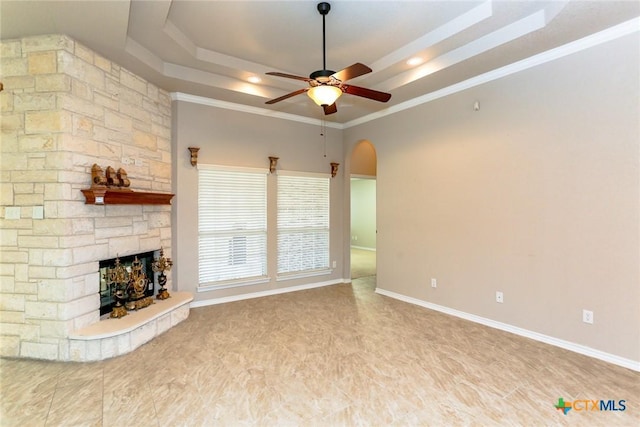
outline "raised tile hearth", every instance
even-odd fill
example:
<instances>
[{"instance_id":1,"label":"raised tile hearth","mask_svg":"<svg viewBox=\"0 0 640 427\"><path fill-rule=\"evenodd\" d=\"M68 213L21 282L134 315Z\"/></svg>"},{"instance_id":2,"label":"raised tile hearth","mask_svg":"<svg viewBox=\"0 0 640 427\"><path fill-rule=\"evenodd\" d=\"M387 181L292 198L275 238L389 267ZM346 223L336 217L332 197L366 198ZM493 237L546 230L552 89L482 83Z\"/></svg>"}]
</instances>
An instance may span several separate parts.
<instances>
[{"instance_id":1,"label":"raised tile hearth","mask_svg":"<svg viewBox=\"0 0 640 427\"><path fill-rule=\"evenodd\" d=\"M108 318L71 333L69 337L70 345L70 361L97 361L125 354L130 352L188 318L190 308L189 304L193 299L193 294L186 292L173 292L170 299L162 300L156 300L154 304L140 311L130 312L127 316L120 318Z\"/></svg>"}]
</instances>

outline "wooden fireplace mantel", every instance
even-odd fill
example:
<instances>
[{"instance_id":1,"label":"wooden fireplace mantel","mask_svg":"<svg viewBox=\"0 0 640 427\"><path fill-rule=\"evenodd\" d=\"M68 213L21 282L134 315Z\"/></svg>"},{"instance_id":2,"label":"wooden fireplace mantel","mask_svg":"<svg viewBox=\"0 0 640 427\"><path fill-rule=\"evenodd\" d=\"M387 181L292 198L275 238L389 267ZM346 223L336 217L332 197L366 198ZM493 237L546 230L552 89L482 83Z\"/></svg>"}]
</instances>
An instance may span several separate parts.
<instances>
[{"instance_id":1,"label":"wooden fireplace mantel","mask_svg":"<svg viewBox=\"0 0 640 427\"><path fill-rule=\"evenodd\" d=\"M105 205L112 204L130 204L153 205L169 205L174 194L166 193L146 192L136 191L125 189L97 188L90 188L81 190L86 199L85 204Z\"/></svg>"}]
</instances>

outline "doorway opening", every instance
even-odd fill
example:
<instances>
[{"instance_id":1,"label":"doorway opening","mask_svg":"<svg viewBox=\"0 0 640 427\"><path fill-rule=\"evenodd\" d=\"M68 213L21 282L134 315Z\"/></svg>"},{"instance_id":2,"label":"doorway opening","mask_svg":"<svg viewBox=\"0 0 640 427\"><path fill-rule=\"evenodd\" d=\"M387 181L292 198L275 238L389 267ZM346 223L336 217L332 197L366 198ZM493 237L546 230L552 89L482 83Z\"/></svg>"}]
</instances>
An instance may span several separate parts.
<instances>
[{"instance_id":1,"label":"doorway opening","mask_svg":"<svg viewBox=\"0 0 640 427\"><path fill-rule=\"evenodd\" d=\"M351 274L352 279L374 276L376 275L376 184L377 160L375 148L371 142L364 140L357 143L351 155L351 222L350 226Z\"/></svg>"}]
</instances>

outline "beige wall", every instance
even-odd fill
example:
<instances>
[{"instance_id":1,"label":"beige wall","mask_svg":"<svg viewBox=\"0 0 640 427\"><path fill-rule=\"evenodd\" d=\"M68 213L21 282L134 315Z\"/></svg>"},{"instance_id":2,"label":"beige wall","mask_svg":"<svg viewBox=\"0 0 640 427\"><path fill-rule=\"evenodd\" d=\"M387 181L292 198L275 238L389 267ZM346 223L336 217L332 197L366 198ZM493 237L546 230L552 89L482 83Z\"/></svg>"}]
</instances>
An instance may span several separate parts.
<instances>
[{"instance_id":1,"label":"beige wall","mask_svg":"<svg viewBox=\"0 0 640 427\"><path fill-rule=\"evenodd\" d=\"M338 263L332 274L285 281L276 281L275 271L277 267L276 247L276 175L268 176L268 266L269 283L204 292L197 292L198 283L197 182L197 169L189 164L189 146L201 147L197 158L200 164L209 164L261 168L268 169L270 156L279 157L278 170L330 173L330 162L342 163L342 147L341 130L326 128L326 141L320 134L320 126L228 110L190 102L173 101L174 139L174 187L176 194L174 205L174 242L178 261L172 275L178 290L193 292L197 302L258 292L268 292L277 289L329 281L338 282L347 276L343 248L345 223L343 218L344 176L342 165L336 177L331 180L330 260Z\"/></svg>"},{"instance_id":2,"label":"beige wall","mask_svg":"<svg viewBox=\"0 0 640 427\"><path fill-rule=\"evenodd\" d=\"M326 151L317 126L183 102L173 102L173 133L171 145L167 94L65 37L2 42L2 145L1 196L3 216L7 207L20 207L20 220L1 220L0 278L2 334L2 355L68 359L67 332L94 318L96 272L98 258L112 256L132 232L143 237L135 241L145 247L174 244L174 290L197 290L197 170L189 164L188 146L200 146L200 162L267 168L269 155L280 156L279 169L328 172L330 161L342 162L338 176L332 181L331 258L339 264L332 276L194 294L199 301L348 277L348 232L350 155L357 141L371 140L378 152L378 287L575 343L640 362L640 224L639 45L636 34L421 106L342 131L328 128ZM144 168L128 168L134 188L175 189L174 208L142 208L85 206L79 190L87 185L91 163L114 163L123 156L140 156ZM583 307L594 311L595 323L589 326L580 321ZM32 220L33 207L44 205L45 220ZM505 304L495 304L495 290L504 291ZM275 228L274 206L270 205L270 228ZM275 190L273 176L268 187L272 201ZM437 289L429 288L430 277L438 278ZM89 299L90 313L77 302ZM275 271L275 258L269 258L269 271ZM481 111L472 111L475 100L480 100Z\"/></svg>"},{"instance_id":3,"label":"beige wall","mask_svg":"<svg viewBox=\"0 0 640 427\"><path fill-rule=\"evenodd\" d=\"M3 91L0 95L2 115L0 186L0 356L66 360L86 360L84 342L73 348L68 339L70 332L99 321L99 260L163 248L171 256L171 206L116 205L102 206L85 204L81 189L90 187L92 164L127 169L132 189L170 192L171 186L171 106L168 94L66 36L52 35L4 41L0 42ZM114 355L131 348L130 343L110 341L102 351ZM137 164L123 165L122 158L135 160Z\"/></svg>"},{"instance_id":4,"label":"beige wall","mask_svg":"<svg viewBox=\"0 0 640 427\"><path fill-rule=\"evenodd\" d=\"M639 38L634 34L366 124L345 130L346 151L363 138L371 140L378 155L378 288L582 345L634 361L640 361L640 233ZM582 309L594 311L594 325L582 323ZM504 304L495 303L495 291L504 291ZM438 288L428 286L431 277L438 279ZM474 101L480 101L480 111L473 111Z\"/></svg>"}]
</instances>

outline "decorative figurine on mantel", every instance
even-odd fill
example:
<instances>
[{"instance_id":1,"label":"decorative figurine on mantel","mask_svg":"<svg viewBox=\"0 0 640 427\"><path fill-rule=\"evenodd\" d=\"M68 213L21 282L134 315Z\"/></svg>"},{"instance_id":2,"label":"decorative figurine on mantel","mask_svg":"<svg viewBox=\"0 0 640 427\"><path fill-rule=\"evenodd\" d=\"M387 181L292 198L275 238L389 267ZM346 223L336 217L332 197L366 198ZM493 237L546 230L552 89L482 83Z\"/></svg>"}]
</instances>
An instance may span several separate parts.
<instances>
[{"instance_id":1,"label":"decorative figurine on mantel","mask_svg":"<svg viewBox=\"0 0 640 427\"><path fill-rule=\"evenodd\" d=\"M164 256L164 252L161 246L159 258L155 260L152 264L152 268L154 272L159 272L158 281L160 288L156 297L158 299L163 300L171 297L168 291L165 287L167 280L166 275L163 273L170 270L172 266L172 260Z\"/></svg>"},{"instance_id":2,"label":"decorative figurine on mantel","mask_svg":"<svg viewBox=\"0 0 640 427\"><path fill-rule=\"evenodd\" d=\"M125 307L122 303L126 298L125 290L129 281L129 275L125 267L120 263L120 259L116 258L114 267L107 270L107 280L110 286L114 285L116 290L114 294L116 302L110 315L111 318L119 318L127 315L127 311Z\"/></svg>"},{"instance_id":3,"label":"decorative figurine on mantel","mask_svg":"<svg viewBox=\"0 0 640 427\"><path fill-rule=\"evenodd\" d=\"M108 187L112 187L116 186L117 182L117 178L115 169L111 166L107 166L105 174L106 180L106 184Z\"/></svg>"},{"instance_id":4,"label":"decorative figurine on mantel","mask_svg":"<svg viewBox=\"0 0 640 427\"><path fill-rule=\"evenodd\" d=\"M119 168L116 173L117 181L117 186L121 188L121 189L125 189L129 190L128 186L129 187L131 183L127 176L127 172L122 168Z\"/></svg>"},{"instance_id":5,"label":"decorative figurine on mantel","mask_svg":"<svg viewBox=\"0 0 640 427\"><path fill-rule=\"evenodd\" d=\"M131 191L129 188L131 184L126 171L122 168L120 168L116 171L112 166L108 166L105 173L99 165L93 164L91 171L92 177L92 188L101 188L108 187L112 189L117 189Z\"/></svg>"},{"instance_id":6,"label":"decorative figurine on mantel","mask_svg":"<svg viewBox=\"0 0 640 427\"><path fill-rule=\"evenodd\" d=\"M92 185L91 183L92 188L102 188L106 187L107 180L101 167L97 164L93 164L91 171L92 177Z\"/></svg>"}]
</instances>

